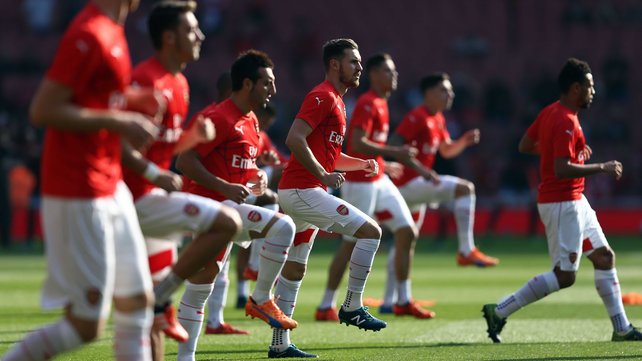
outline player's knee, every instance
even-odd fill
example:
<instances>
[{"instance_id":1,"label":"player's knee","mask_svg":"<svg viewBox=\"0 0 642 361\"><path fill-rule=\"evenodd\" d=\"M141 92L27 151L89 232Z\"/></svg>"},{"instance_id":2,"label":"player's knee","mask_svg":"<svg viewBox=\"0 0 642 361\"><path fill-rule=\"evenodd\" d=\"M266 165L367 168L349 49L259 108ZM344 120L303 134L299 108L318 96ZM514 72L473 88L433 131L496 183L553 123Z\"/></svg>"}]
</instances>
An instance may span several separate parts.
<instances>
[{"instance_id":1,"label":"player's knee","mask_svg":"<svg viewBox=\"0 0 642 361\"><path fill-rule=\"evenodd\" d=\"M571 286L575 283L576 276L576 272L562 271L556 268L555 272L560 288L560 289L567 288Z\"/></svg>"},{"instance_id":2,"label":"player's knee","mask_svg":"<svg viewBox=\"0 0 642 361\"><path fill-rule=\"evenodd\" d=\"M612 249L606 247L602 247L597 249L588 257L592 262L595 269L606 270L610 269L615 267L615 254Z\"/></svg>"},{"instance_id":3,"label":"player's knee","mask_svg":"<svg viewBox=\"0 0 642 361\"><path fill-rule=\"evenodd\" d=\"M376 239L381 239L382 231L380 227L373 221L369 220L360 227L354 236L357 238Z\"/></svg>"},{"instance_id":4,"label":"player's knee","mask_svg":"<svg viewBox=\"0 0 642 361\"><path fill-rule=\"evenodd\" d=\"M400 240L402 240L406 242L414 242L418 237L418 232L417 228L413 225L412 225L398 229L395 233L396 238Z\"/></svg>"},{"instance_id":5,"label":"player's knee","mask_svg":"<svg viewBox=\"0 0 642 361\"><path fill-rule=\"evenodd\" d=\"M467 180L460 180L455 189L455 196L458 197L472 195L476 194L475 193L475 187L473 183Z\"/></svg>"},{"instance_id":6,"label":"player's knee","mask_svg":"<svg viewBox=\"0 0 642 361\"><path fill-rule=\"evenodd\" d=\"M66 317L84 343L89 343L100 337L104 328L104 321L100 320L88 320L83 318L79 318L72 314L73 313L68 312Z\"/></svg>"},{"instance_id":7,"label":"player's knee","mask_svg":"<svg viewBox=\"0 0 642 361\"><path fill-rule=\"evenodd\" d=\"M223 232L227 234L230 239L234 237L241 231L242 227L242 221L240 216L237 211L230 207L225 206L221 205L221 208L211 228L210 229L217 232Z\"/></svg>"},{"instance_id":8,"label":"player's knee","mask_svg":"<svg viewBox=\"0 0 642 361\"><path fill-rule=\"evenodd\" d=\"M305 275L306 271L306 264L295 262L289 262L288 260L285 264L282 271L282 276L289 280L294 281L299 281L303 279Z\"/></svg>"},{"instance_id":9,"label":"player's knee","mask_svg":"<svg viewBox=\"0 0 642 361\"><path fill-rule=\"evenodd\" d=\"M118 311L127 313L146 308L150 308L154 303L154 295L150 292L145 292L143 293L126 297L114 297L113 302L114 309Z\"/></svg>"}]
</instances>

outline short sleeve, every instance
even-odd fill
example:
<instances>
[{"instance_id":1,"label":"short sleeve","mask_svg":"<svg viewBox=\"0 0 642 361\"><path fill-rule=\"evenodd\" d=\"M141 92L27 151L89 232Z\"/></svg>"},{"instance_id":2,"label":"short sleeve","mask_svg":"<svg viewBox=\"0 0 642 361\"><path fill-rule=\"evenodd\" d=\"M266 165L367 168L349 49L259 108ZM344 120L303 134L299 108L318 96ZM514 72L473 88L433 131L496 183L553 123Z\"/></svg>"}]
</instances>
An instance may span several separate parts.
<instances>
[{"instance_id":1,"label":"short sleeve","mask_svg":"<svg viewBox=\"0 0 642 361\"><path fill-rule=\"evenodd\" d=\"M552 137L553 155L556 158L565 157L574 158L575 140L575 136L574 127L572 126L572 122L560 119L555 125L551 133Z\"/></svg>"},{"instance_id":2,"label":"short sleeve","mask_svg":"<svg viewBox=\"0 0 642 361\"><path fill-rule=\"evenodd\" d=\"M314 129L330 114L335 104L334 98L329 93L313 92L306 96L296 118L304 121Z\"/></svg>"},{"instance_id":3,"label":"short sleeve","mask_svg":"<svg viewBox=\"0 0 642 361\"><path fill-rule=\"evenodd\" d=\"M86 32L73 32L64 34L52 64L47 73L47 78L67 86L76 91L86 89L87 84L91 81L102 60L102 48L93 34Z\"/></svg>"},{"instance_id":4,"label":"short sleeve","mask_svg":"<svg viewBox=\"0 0 642 361\"><path fill-rule=\"evenodd\" d=\"M398 126L395 131L395 133L402 137L407 142L411 141L416 137L417 127L417 120L412 114L408 114L402 121Z\"/></svg>"},{"instance_id":5,"label":"short sleeve","mask_svg":"<svg viewBox=\"0 0 642 361\"><path fill-rule=\"evenodd\" d=\"M371 134L374 121L373 118L374 112L375 110L373 104L369 102L361 102L357 104L357 105L353 113L351 121L351 125L356 128L361 129L368 135Z\"/></svg>"}]
</instances>

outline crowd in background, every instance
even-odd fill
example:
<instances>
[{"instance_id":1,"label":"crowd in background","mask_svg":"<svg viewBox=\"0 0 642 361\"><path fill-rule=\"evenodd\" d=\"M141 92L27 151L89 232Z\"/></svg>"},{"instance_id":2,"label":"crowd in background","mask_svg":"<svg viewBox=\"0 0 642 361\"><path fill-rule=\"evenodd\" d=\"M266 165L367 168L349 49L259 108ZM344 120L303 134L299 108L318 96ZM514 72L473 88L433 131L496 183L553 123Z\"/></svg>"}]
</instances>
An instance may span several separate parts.
<instances>
[{"instance_id":1,"label":"crowd in background","mask_svg":"<svg viewBox=\"0 0 642 361\"><path fill-rule=\"evenodd\" d=\"M556 71L566 58L573 56L587 60L592 67L597 89L596 99L591 109L580 114L582 125L596 160L619 159L624 165L624 177L617 182L607 177L587 178L587 196L595 207L642 207L642 143L635 141L642 138L642 71L636 65L642 55L639 39L642 22L642 0L594 1L566 0L470 2L466 0L414 2L411 9L402 3L376 0L366 2L338 0L305 3L295 0L199 0L198 17L206 37L201 58L186 71L191 87L191 110L200 109L216 98L215 81L243 49L256 48L268 52L276 63L277 91L274 103L277 108L277 122L269 129L276 145L284 148L283 141L305 92L324 77L320 70L322 41L335 37L351 37L358 42L364 57L383 50L393 55L400 73L400 89L389 99L392 127L400 122L404 114L421 101L417 84L419 77L435 71L449 72L457 95L452 111L447 114L451 134L456 138L464 129L481 128L482 142L453 161L438 161L437 172L455 174L475 182L480 207L525 207L533 202L532 187L537 181L537 159L519 154L516 149L519 138L539 109L557 99ZM43 131L32 127L28 120L28 106L39 80L50 62L63 30L87 0L24 0L20 2L0 1L0 242L8 242L12 208L38 209L38 172ZM145 0L128 23L127 34L134 64L152 51L146 33L145 17L153 1ZM349 113L357 97L368 87L366 81L357 91L348 93L345 100Z\"/></svg>"}]
</instances>

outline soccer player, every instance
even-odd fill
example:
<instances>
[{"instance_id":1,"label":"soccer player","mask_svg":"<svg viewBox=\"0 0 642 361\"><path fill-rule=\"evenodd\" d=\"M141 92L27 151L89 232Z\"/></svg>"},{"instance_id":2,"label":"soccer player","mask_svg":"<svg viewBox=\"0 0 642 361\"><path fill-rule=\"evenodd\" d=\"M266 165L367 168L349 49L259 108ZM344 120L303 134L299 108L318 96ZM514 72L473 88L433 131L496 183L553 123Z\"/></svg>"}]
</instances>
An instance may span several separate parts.
<instances>
[{"instance_id":1,"label":"soccer player","mask_svg":"<svg viewBox=\"0 0 642 361\"><path fill-rule=\"evenodd\" d=\"M150 118L139 113L120 110L131 75L131 64L123 25L128 14L137 8L138 0L93 0L74 19L63 36L53 62L32 101L30 112L33 124L47 127L42 160L43 223L47 245L48 271L42 294L42 305L46 308L65 307L64 316L58 321L35 331L27 336L4 355L3 360L45 360L95 340L103 330L113 301L114 307L114 351L116 360L150 360L149 334L152 321L152 284L145 255L145 247L130 193L121 179L121 140L139 148L151 141L157 130Z\"/></svg>"},{"instance_id":2,"label":"soccer player","mask_svg":"<svg viewBox=\"0 0 642 361\"><path fill-rule=\"evenodd\" d=\"M199 114L212 120L217 130L216 138L183 153L178 157L177 166L190 180L185 187L187 191L218 200L235 208L242 217L243 231L236 241L243 242L252 239L264 239L260 254L260 270L255 288L245 307L246 315L260 318L275 328L290 329L297 327L297 322L286 316L277 306L272 295L272 287L283 266L294 237L295 225L290 217L265 208L244 203L249 194L261 196L267 187L267 178L264 172L256 167L256 158L262 153L259 147L258 122L252 110L265 106L276 91L272 60L264 53L253 49L240 55L231 67L232 91L230 98L213 107L208 106ZM179 307L180 321L190 335L190 341L179 345L178 360L193 360L203 318L203 308L217 274L229 254L229 246L227 252L223 252L200 272L190 278Z\"/></svg>"},{"instance_id":3,"label":"soccer player","mask_svg":"<svg viewBox=\"0 0 642 361\"><path fill-rule=\"evenodd\" d=\"M181 263L189 263L191 267L198 264L194 257L209 249L224 248L237 231L238 216L236 211L208 198L181 192L182 178L169 170L174 155L214 137L214 127L209 119L200 116L184 133L182 127L188 113L189 90L188 83L182 73L187 63L199 59L201 44L204 38L194 14L196 3L192 1L165 1L156 4L148 17L148 31L156 51L154 55L141 63L134 69L133 82L137 88L154 89L166 99L167 105L160 126L160 132L154 143L142 153L123 143L124 180L132 192L141 228L146 239L149 264L153 281L158 284L170 273L172 264L176 261L177 246L182 238L182 233L188 231L194 233L196 237L179 258ZM152 335L154 360L163 360L164 346L161 332L183 343L189 336L176 320L174 308L169 303L155 320Z\"/></svg>"},{"instance_id":4,"label":"soccer player","mask_svg":"<svg viewBox=\"0 0 642 361\"><path fill-rule=\"evenodd\" d=\"M515 292L505 297L497 304L484 305L482 311L488 327L487 332L493 343L501 342L500 334L509 316L523 307L559 290L574 285L581 255L585 254L593 264L595 287L605 306L613 326L612 341L642 341L642 333L629 322L621 300L621 290L615 266L615 254L609 245L593 210L583 194L585 177L603 173L618 179L622 176L622 164L615 160L602 163L586 164L593 152L587 144L578 117L579 110L589 108L595 94L593 77L589 65L585 62L571 57L563 67L558 78L560 99L543 109L521 139L518 151L540 156L540 181L538 193L538 210L545 228L552 265L552 270L536 276Z\"/></svg>"},{"instance_id":5,"label":"soccer player","mask_svg":"<svg viewBox=\"0 0 642 361\"><path fill-rule=\"evenodd\" d=\"M374 220L352 205L327 193L327 187L338 188L345 182L345 171L364 171L367 176L377 176L379 169L376 159L362 159L349 156L341 152L346 129L346 112L342 97L349 88L357 87L362 70L361 59L357 45L352 39L335 39L327 42L323 47L323 60L325 68L325 80L307 94L287 136L286 145L291 149L291 158L283 173L278 192L281 208L294 219L297 232L294 243L275 290L280 308L289 316L293 314L296 300L314 240L319 228L357 238L350 260L350 269L347 295L338 315L340 322L363 329L377 331L386 327L386 323L372 316L362 304L362 295L381 236L381 230ZM268 358L293 357L318 357L301 350L291 343L289 331L284 329L274 329L273 340L268 353Z\"/></svg>"},{"instance_id":6,"label":"soccer player","mask_svg":"<svg viewBox=\"0 0 642 361\"><path fill-rule=\"evenodd\" d=\"M398 250L403 249L410 252L397 252L396 256L401 259L395 261L399 299L395 307L396 315L409 315L424 319L434 317L435 313L424 309L412 300L410 293L409 267L410 263L409 258L412 245L417 239L418 232L407 205L396 187L387 175L381 173L373 177L367 177L364 172L351 172L346 175L346 182L341 188L342 198L370 216L376 215L377 220L391 229ZM398 146L386 145L389 127L389 117L387 99L397 86L397 72L395 64L389 54L377 54L367 60L365 70L370 80L370 90L362 95L358 100L349 126L347 152L350 156L364 158L370 156L375 156L381 170L385 168L384 156L402 160L407 162L416 155L417 149L408 145ZM322 302L315 314L315 319L321 321L338 321L336 306L336 291L340 283L348 261L355 245L353 237L345 237L334 258L329 270L327 287Z\"/></svg>"}]
</instances>

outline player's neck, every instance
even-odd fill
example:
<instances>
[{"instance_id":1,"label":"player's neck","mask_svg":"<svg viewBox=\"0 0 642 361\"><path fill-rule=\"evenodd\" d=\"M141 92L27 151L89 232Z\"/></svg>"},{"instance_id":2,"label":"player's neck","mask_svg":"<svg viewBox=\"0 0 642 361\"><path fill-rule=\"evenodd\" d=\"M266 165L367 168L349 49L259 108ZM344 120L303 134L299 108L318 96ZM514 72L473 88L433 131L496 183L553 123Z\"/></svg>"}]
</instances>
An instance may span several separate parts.
<instances>
[{"instance_id":1,"label":"player's neck","mask_svg":"<svg viewBox=\"0 0 642 361\"><path fill-rule=\"evenodd\" d=\"M326 75L326 80L330 82L341 96L343 97L349 88L341 82L338 77L333 77L329 75Z\"/></svg>"},{"instance_id":2,"label":"player's neck","mask_svg":"<svg viewBox=\"0 0 642 361\"><path fill-rule=\"evenodd\" d=\"M93 2L103 13L114 21L120 24L124 24L127 16L129 12L129 5L124 2L116 2L108 0L93 0Z\"/></svg>"},{"instance_id":3,"label":"player's neck","mask_svg":"<svg viewBox=\"0 0 642 361\"><path fill-rule=\"evenodd\" d=\"M563 95L560 98L560 104L565 107L569 109L575 113L577 113L579 112L579 108L572 100L567 97Z\"/></svg>"},{"instance_id":4,"label":"player's neck","mask_svg":"<svg viewBox=\"0 0 642 361\"><path fill-rule=\"evenodd\" d=\"M382 88L384 87L377 86L373 84L371 87L371 90L378 96L382 98L388 99L390 97L391 93L390 91L387 91Z\"/></svg>"},{"instance_id":5,"label":"player's neck","mask_svg":"<svg viewBox=\"0 0 642 361\"><path fill-rule=\"evenodd\" d=\"M437 108L425 102L424 101L423 105L427 110L430 115L435 115L438 113L440 113L440 110Z\"/></svg>"},{"instance_id":6,"label":"player's neck","mask_svg":"<svg viewBox=\"0 0 642 361\"><path fill-rule=\"evenodd\" d=\"M169 72L175 75L178 73L183 71L186 65L185 62L180 61L176 56L169 51L165 51L161 50L161 51L157 52L156 56L158 60L165 69Z\"/></svg>"},{"instance_id":7,"label":"player's neck","mask_svg":"<svg viewBox=\"0 0 642 361\"><path fill-rule=\"evenodd\" d=\"M233 92L230 96L231 101L235 104L242 114L247 114L251 111L252 111L249 100L248 98L237 92Z\"/></svg>"}]
</instances>

